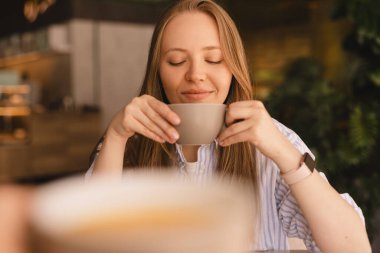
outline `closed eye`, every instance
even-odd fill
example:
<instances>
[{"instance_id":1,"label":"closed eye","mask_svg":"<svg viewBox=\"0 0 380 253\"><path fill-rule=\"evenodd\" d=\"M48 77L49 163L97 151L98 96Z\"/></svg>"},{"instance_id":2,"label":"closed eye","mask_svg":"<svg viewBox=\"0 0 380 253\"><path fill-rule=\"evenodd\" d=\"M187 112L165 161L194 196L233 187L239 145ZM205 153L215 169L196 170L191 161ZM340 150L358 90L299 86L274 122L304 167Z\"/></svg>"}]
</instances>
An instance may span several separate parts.
<instances>
[{"instance_id":1,"label":"closed eye","mask_svg":"<svg viewBox=\"0 0 380 253\"><path fill-rule=\"evenodd\" d=\"M206 60L207 63L214 64L218 64L222 63L223 60L217 61Z\"/></svg>"},{"instance_id":2,"label":"closed eye","mask_svg":"<svg viewBox=\"0 0 380 253\"><path fill-rule=\"evenodd\" d=\"M179 66L183 64L184 62L185 64L185 61L182 61L178 62L169 62L168 61L169 65L174 66Z\"/></svg>"}]
</instances>

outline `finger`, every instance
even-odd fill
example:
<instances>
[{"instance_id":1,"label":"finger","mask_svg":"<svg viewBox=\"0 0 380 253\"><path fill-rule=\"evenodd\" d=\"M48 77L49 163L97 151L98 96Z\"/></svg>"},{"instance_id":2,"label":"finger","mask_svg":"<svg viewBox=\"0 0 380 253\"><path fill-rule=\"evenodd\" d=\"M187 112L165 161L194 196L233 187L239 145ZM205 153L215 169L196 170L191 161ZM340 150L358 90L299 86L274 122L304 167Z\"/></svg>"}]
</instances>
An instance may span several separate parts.
<instances>
[{"instance_id":1,"label":"finger","mask_svg":"<svg viewBox=\"0 0 380 253\"><path fill-rule=\"evenodd\" d=\"M247 141L249 137L249 132L247 131L243 131L231 136L230 136L222 141L218 142L220 146L227 146L238 143Z\"/></svg>"},{"instance_id":2,"label":"finger","mask_svg":"<svg viewBox=\"0 0 380 253\"><path fill-rule=\"evenodd\" d=\"M179 135L176 129L163 118L162 117L161 115L152 108L151 107L147 107L149 108L146 108L146 113L149 118L159 127L161 132L168 138L175 141L179 138Z\"/></svg>"},{"instance_id":3,"label":"finger","mask_svg":"<svg viewBox=\"0 0 380 253\"><path fill-rule=\"evenodd\" d=\"M145 136L146 137L160 143L164 143L165 141L165 139L164 139L146 127L140 122L136 119L132 119L135 121L130 123L134 124L135 132Z\"/></svg>"},{"instance_id":4,"label":"finger","mask_svg":"<svg viewBox=\"0 0 380 253\"><path fill-rule=\"evenodd\" d=\"M252 121L250 120L246 120L233 124L222 131L218 138L218 142L221 143L233 136L234 136L242 132L244 132L248 130L252 127Z\"/></svg>"},{"instance_id":5,"label":"finger","mask_svg":"<svg viewBox=\"0 0 380 253\"><path fill-rule=\"evenodd\" d=\"M141 123L147 127L152 131L159 135L164 139L172 143L176 141L180 137L176 131L158 112L164 109L168 109L168 106L155 98L151 96L147 95L143 95L134 99L135 110L131 110L135 118L140 120L140 124Z\"/></svg>"},{"instance_id":6,"label":"finger","mask_svg":"<svg viewBox=\"0 0 380 253\"><path fill-rule=\"evenodd\" d=\"M248 107L252 106L252 102L255 100L244 100L242 101L237 101L230 104L229 105L228 107L230 108L235 107Z\"/></svg>"},{"instance_id":7,"label":"finger","mask_svg":"<svg viewBox=\"0 0 380 253\"><path fill-rule=\"evenodd\" d=\"M246 107L246 106L244 107L236 107L230 108L227 111L225 119L226 125L228 126L232 124L237 121L247 119L253 116L254 110L250 107Z\"/></svg>"},{"instance_id":8,"label":"finger","mask_svg":"<svg viewBox=\"0 0 380 253\"><path fill-rule=\"evenodd\" d=\"M158 112L162 117L173 125L177 125L180 123L180 119L177 114L172 111L166 104L154 98L148 100L148 104Z\"/></svg>"},{"instance_id":9,"label":"finger","mask_svg":"<svg viewBox=\"0 0 380 253\"><path fill-rule=\"evenodd\" d=\"M156 135L165 140L171 143L176 141L175 140L173 137L167 136L163 130L153 121L143 112L142 112L135 116L135 117L139 122L141 124L152 132Z\"/></svg>"},{"instance_id":10,"label":"finger","mask_svg":"<svg viewBox=\"0 0 380 253\"><path fill-rule=\"evenodd\" d=\"M263 102L259 100L246 100L242 101L239 101L229 104L229 108L238 107L250 107L263 108L264 106Z\"/></svg>"}]
</instances>

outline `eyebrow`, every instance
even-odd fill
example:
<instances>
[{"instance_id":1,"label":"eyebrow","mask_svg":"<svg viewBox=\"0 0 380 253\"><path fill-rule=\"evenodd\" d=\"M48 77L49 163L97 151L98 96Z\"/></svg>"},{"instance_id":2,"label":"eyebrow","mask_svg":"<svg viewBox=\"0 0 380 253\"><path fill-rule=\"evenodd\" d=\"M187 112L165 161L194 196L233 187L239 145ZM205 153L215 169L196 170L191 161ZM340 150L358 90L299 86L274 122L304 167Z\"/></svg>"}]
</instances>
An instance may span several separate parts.
<instances>
[{"instance_id":1,"label":"eyebrow","mask_svg":"<svg viewBox=\"0 0 380 253\"><path fill-rule=\"evenodd\" d=\"M182 48L171 48L164 52L164 56L165 55L168 53L174 51L184 52L188 51ZM203 48L202 47L202 51L218 50L221 50L221 48L216 46L208 46Z\"/></svg>"}]
</instances>

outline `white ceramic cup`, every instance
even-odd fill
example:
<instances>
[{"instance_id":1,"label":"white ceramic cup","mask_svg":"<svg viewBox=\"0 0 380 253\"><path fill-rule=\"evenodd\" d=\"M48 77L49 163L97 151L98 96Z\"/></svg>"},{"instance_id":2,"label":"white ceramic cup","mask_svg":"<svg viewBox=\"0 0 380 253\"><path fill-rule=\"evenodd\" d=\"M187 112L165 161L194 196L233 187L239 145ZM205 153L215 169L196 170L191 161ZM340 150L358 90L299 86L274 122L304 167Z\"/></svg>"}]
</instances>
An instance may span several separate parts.
<instances>
[{"instance_id":1,"label":"white ceramic cup","mask_svg":"<svg viewBox=\"0 0 380 253\"><path fill-rule=\"evenodd\" d=\"M185 103L181 104L171 104L167 105L181 118L181 123L177 126L175 126L180 136L176 143L180 144L189 145L194 145L209 144L213 142L218 135L222 129L224 125L226 105L224 104L189 103Z\"/></svg>"}]
</instances>

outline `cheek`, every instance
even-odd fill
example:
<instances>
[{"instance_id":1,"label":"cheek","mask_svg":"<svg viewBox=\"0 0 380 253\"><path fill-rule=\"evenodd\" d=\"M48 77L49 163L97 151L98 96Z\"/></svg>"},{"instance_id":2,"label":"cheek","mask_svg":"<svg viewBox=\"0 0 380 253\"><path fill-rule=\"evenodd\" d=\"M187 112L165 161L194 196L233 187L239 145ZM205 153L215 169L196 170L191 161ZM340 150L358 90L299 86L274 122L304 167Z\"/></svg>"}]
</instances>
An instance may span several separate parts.
<instances>
[{"instance_id":1,"label":"cheek","mask_svg":"<svg viewBox=\"0 0 380 253\"><path fill-rule=\"evenodd\" d=\"M160 70L160 74L161 80L165 89L170 89L175 86L176 80L176 78L175 73L171 73L173 72L169 70L166 68L162 68L164 69Z\"/></svg>"},{"instance_id":2,"label":"cheek","mask_svg":"<svg viewBox=\"0 0 380 253\"><path fill-rule=\"evenodd\" d=\"M225 73L218 76L219 81L218 82L218 91L220 95L227 96L228 92L229 91L232 79L232 74L229 72L225 72Z\"/></svg>"},{"instance_id":3,"label":"cheek","mask_svg":"<svg viewBox=\"0 0 380 253\"><path fill-rule=\"evenodd\" d=\"M178 85L177 86L178 80L178 75L176 75L176 73L167 68L164 67L159 69L161 70L159 71L161 80L166 96L171 103L175 102L176 95L176 92Z\"/></svg>"}]
</instances>

